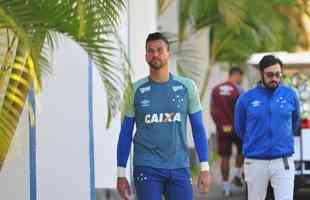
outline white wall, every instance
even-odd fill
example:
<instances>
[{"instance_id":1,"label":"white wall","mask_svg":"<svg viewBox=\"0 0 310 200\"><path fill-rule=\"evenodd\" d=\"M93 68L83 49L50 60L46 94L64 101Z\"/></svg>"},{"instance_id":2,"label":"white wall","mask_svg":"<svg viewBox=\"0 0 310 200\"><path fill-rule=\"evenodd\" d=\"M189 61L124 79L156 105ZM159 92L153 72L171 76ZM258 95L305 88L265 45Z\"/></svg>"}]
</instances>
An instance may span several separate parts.
<instances>
[{"instance_id":1,"label":"white wall","mask_svg":"<svg viewBox=\"0 0 310 200\"><path fill-rule=\"evenodd\" d=\"M37 131L38 139L38 153L37 157L38 165L38 199L43 200L66 200L70 199L79 200L86 200L90 199L90 187L89 146L89 134L88 97L88 79L87 72L88 68L87 55L81 48L71 41L65 40L59 49L54 53L54 70L53 74L43 80L43 92L40 97L38 113L38 127Z\"/></svg>"},{"instance_id":2,"label":"white wall","mask_svg":"<svg viewBox=\"0 0 310 200\"><path fill-rule=\"evenodd\" d=\"M159 12L158 21L158 28L160 32L162 32L175 35L177 38L178 32L178 0L175 0L171 2L165 11L166 12L160 13ZM177 60L175 56L173 55L170 60L169 64L169 68L170 72L175 73L177 73Z\"/></svg>"},{"instance_id":3,"label":"white wall","mask_svg":"<svg viewBox=\"0 0 310 200\"><path fill-rule=\"evenodd\" d=\"M7 156L3 167L0 174L0 193L1 199L6 200L29 200L30 196L30 192L29 165L29 130L28 117L27 113L28 109L25 109L20 119L17 130L14 136Z\"/></svg>"},{"instance_id":4,"label":"white wall","mask_svg":"<svg viewBox=\"0 0 310 200\"><path fill-rule=\"evenodd\" d=\"M128 5L129 9L129 23L128 36L129 40L128 47L128 52L131 63L134 69L135 74L134 79L136 80L141 78L148 74L148 66L145 61L145 41L148 34L157 30L157 0L136 1L138 0L130 0Z\"/></svg>"},{"instance_id":5,"label":"white wall","mask_svg":"<svg viewBox=\"0 0 310 200\"><path fill-rule=\"evenodd\" d=\"M78 46L69 40L65 40L59 49L54 53L53 62L54 69L53 74L43 79L43 93L38 97L37 110L37 193L39 200L66 200L70 199L79 200L90 200L91 187L90 178L89 145L88 74L88 59L86 53ZM115 187L116 173L116 147L120 125L120 116L115 118L110 129L106 130L105 126L106 120L106 110L107 106L105 90L101 82L98 72L93 69L93 97L95 153L95 179L97 188L106 187L111 188ZM148 67L144 60L145 50L145 39L148 34L156 30L157 18L157 0L144 1L128 0L128 8L123 17L120 34L128 53L134 72L134 81L148 74ZM28 131L29 125L27 121L19 123L22 128L21 133L16 135L12 148L22 150L17 152L11 150L10 157L7 161L0 175L0 196L10 200L26 200L29 196L29 175L28 134L24 134Z\"/></svg>"},{"instance_id":6,"label":"white wall","mask_svg":"<svg viewBox=\"0 0 310 200\"><path fill-rule=\"evenodd\" d=\"M94 126L95 148L95 166L96 188L115 188L116 184L116 151L118 136L120 129L121 120L119 115L114 119L110 129L106 130L105 126L106 120L106 106L107 104L104 89L97 71L94 71L93 77L94 107ZM129 0L127 3L127 9L122 15L120 29L120 35L123 42L133 68L134 75L133 79L136 80L148 75L148 66L145 61L145 39L150 32L156 31L157 21L157 0L138 1L134 0ZM129 164L127 166L129 170Z\"/></svg>"},{"instance_id":7,"label":"white wall","mask_svg":"<svg viewBox=\"0 0 310 200\"><path fill-rule=\"evenodd\" d=\"M94 140L95 168L95 174L96 188L114 188L116 185L116 149L119 129L120 127L120 119L119 115L114 118L109 130L106 130L107 112L107 108L106 93L100 79L99 73L95 69L93 72L93 96L94 126Z\"/></svg>"},{"instance_id":8,"label":"white wall","mask_svg":"<svg viewBox=\"0 0 310 200\"><path fill-rule=\"evenodd\" d=\"M161 13L160 14L158 20L158 26L160 30L160 31L167 32L175 34L178 34L178 12L179 2L178 0L174 0L168 5L170 6L166 8L165 12Z\"/></svg>"}]
</instances>

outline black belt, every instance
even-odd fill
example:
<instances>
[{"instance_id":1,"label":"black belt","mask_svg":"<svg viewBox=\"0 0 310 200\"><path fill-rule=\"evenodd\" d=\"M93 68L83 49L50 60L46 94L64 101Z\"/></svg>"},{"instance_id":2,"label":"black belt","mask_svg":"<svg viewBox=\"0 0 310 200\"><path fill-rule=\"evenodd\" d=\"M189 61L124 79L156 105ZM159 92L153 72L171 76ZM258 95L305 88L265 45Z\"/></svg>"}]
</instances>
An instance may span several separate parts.
<instances>
[{"instance_id":1,"label":"black belt","mask_svg":"<svg viewBox=\"0 0 310 200\"><path fill-rule=\"evenodd\" d=\"M284 157L282 158L285 170L289 170L290 168L289 167L288 158L286 157Z\"/></svg>"}]
</instances>

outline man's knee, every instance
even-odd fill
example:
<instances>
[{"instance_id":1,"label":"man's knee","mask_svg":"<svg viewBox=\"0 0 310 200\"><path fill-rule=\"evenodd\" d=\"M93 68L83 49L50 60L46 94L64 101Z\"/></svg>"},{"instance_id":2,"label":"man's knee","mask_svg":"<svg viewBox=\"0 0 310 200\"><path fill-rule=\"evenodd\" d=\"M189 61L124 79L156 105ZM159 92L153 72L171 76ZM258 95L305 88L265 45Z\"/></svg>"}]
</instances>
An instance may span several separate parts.
<instances>
[{"instance_id":1,"label":"man's knee","mask_svg":"<svg viewBox=\"0 0 310 200\"><path fill-rule=\"evenodd\" d=\"M220 143L219 141L218 147L218 151L219 155L223 158L227 158L229 159L232 153L232 145L228 142L221 141Z\"/></svg>"}]
</instances>

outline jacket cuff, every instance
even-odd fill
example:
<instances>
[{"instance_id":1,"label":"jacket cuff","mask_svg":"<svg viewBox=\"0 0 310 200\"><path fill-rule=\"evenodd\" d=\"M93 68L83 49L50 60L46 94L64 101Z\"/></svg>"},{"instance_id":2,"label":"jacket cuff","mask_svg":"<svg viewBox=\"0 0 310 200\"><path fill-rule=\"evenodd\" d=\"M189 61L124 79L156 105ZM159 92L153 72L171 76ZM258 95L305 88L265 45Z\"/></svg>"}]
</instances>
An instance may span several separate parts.
<instances>
[{"instance_id":1,"label":"jacket cuff","mask_svg":"<svg viewBox=\"0 0 310 200\"><path fill-rule=\"evenodd\" d=\"M124 167L117 167L117 177L126 177L126 168Z\"/></svg>"},{"instance_id":2,"label":"jacket cuff","mask_svg":"<svg viewBox=\"0 0 310 200\"><path fill-rule=\"evenodd\" d=\"M210 169L208 161L204 161L206 162L200 162L200 171L209 171Z\"/></svg>"}]
</instances>

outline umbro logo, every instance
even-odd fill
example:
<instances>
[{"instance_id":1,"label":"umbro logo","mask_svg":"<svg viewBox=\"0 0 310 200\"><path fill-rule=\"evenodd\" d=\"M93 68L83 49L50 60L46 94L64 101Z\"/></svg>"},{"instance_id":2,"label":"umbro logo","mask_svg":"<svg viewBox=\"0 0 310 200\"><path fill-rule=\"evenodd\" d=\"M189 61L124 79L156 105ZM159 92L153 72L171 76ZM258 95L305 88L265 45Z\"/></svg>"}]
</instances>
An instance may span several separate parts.
<instances>
[{"instance_id":1,"label":"umbro logo","mask_svg":"<svg viewBox=\"0 0 310 200\"><path fill-rule=\"evenodd\" d=\"M181 90L183 89L183 85L179 85L177 86L173 86L172 88L174 92L178 92L176 91Z\"/></svg>"},{"instance_id":2,"label":"umbro logo","mask_svg":"<svg viewBox=\"0 0 310 200\"><path fill-rule=\"evenodd\" d=\"M145 93L146 92L151 91L151 86L147 86L149 87L144 87L139 89L141 94Z\"/></svg>"},{"instance_id":3,"label":"umbro logo","mask_svg":"<svg viewBox=\"0 0 310 200\"><path fill-rule=\"evenodd\" d=\"M150 106L151 101L146 99L145 99L140 102L141 106L142 107L146 107Z\"/></svg>"},{"instance_id":4,"label":"umbro logo","mask_svg":"<svg viewBox=\"0 0 310 200\"><path fill-rule=\"evenodd\" d=\"M251 103L253 107L259 107L261 104L261 102L257 100L256 100Z\"/></svg>"},{"instance_id":5,"label":"umbro logo","mask_svg":"<svg viewBox=\"0 0 310 200\"><path fill-rule=\"evenodd\" d=\"M225 96L230 96L232 91L235 89L231 86L229 85L224 85L219 88L220 91L220 95Z\"/></svg>"}]
</instances>

